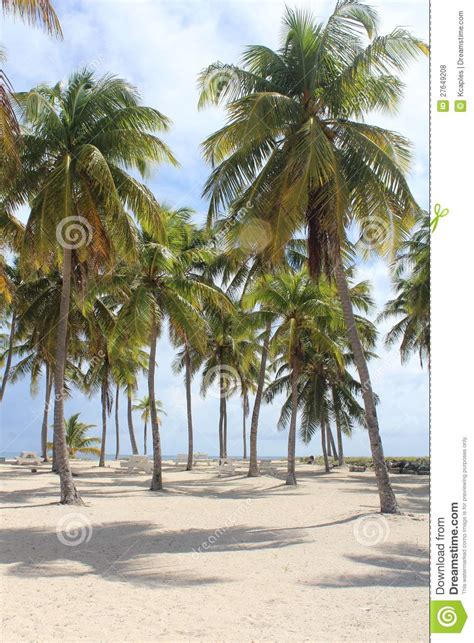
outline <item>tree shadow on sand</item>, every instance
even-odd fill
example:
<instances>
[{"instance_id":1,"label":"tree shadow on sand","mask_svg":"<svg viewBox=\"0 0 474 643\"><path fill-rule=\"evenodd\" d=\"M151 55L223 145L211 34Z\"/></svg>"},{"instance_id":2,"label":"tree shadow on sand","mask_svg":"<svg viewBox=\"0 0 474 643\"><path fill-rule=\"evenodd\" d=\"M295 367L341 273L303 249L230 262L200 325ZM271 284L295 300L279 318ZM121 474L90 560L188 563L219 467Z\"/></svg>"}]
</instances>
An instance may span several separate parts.
<instances>
[{"instance_id":1,"label":"tree shadow on sand","mask_svg":"<svg viewBox=\"0 0 474 643\"><path fill-rule=\"evenodd\" d=\"M365 554L355 555L345 555L347 560L358 564L367 566L371 571L364 573L339 574L325 577L309 584L322 588L378 587L402 587L406 588L413 587L429 587L429 553L426 547L417 546L407 542L405 543L385 543L376 547L365 548Z\"/></svg>"},{"instance_id":2,"label":"tree shadow on sand","mask_svg":"<svg viewBox=\"0 0 474 643\"><path fill-rule=\"evenodd\" d=\"M274 530L238 525L228 526L224 525L211 529L162 530L156 524L144 522L139 523L119 522L103 525L92 525L84 512L64 512L58 522L58 532L46 529L31 529L1 530L1 559L3 564L11 565L7 573L27 577L65 577L79 578L89 575L96 575L113 582L126 582L142 586L183 587L233 581L230 577L202 575L202 569L206 557L216 553L276 549L306 542L304 532L282 529ZM184 555L177 567L175 555Z\"/></svg>"}]
</instances>

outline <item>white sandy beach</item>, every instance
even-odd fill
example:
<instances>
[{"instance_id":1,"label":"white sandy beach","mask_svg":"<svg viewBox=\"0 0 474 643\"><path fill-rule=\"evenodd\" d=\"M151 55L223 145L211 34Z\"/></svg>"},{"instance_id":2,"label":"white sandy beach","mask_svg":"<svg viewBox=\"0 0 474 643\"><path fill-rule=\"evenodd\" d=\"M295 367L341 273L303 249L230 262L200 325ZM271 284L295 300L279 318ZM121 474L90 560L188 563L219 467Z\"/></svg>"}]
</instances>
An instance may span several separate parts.
<instances>
[{"instance_id":1,"label":"white sandy beach","mask_svg":"<svg viewBox=\"0 0 474 643\"><path fill-rule=\"evenodd\" d=\"M90 463L73 463L86 507L73 508L58 505L58 478L44 469L35 474L11 465L2 465L2 557L3 637L5 641L309 641L428 641L428 478L421 476L394 476L393 481L404 515L381 517L377 512L378 498L373 474L340 470L324 476L318 467L299 465L299 487L285 487L283 476L245 479L243 466L236 477L219 479L215 467L200 466L192 473L167 464L163 473L167 491L155 494L148 490L149 475L120 472L115 462L103 471ZM82 528L67 533L67 526L77 527L80 520Z\"/></svg>"}]
</instances>

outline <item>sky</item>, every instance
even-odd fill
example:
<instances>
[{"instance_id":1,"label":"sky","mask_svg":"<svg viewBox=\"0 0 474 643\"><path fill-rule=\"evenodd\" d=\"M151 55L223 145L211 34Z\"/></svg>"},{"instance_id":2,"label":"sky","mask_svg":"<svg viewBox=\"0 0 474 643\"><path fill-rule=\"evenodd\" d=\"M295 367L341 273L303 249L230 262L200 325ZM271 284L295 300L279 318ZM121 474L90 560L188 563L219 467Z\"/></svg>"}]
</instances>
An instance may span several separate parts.
<instances>
[{"instance_id":1,"label":"sky","mask_svg":"<svg viewBox=\"0 0 474 643\"><path fill-rule=\"evenodd\" d=\"M128 80L138 88L145 104L155 107L172 119L173 127L164 137L181 164L179 168L158 167L148 183L159 200L173 207L189 206L196 211L196 221L203 221L208 205L201 198L202 187L210 170L201 157L200 143L224 122L224 113L219 107L197 111L197 77L200 71L214 61L237 63L245 45L256 44L278 47L285 0L172 0L56 0L54 4L64 32L64 41L51 39L41 31L9 18L1 22L0 41L8 56L5 69L16 91L25 91L41 82L52 83L66 79L76 69L87 66L98 75L113 73ZM428 375L415 357L402 366L397 347L387 351L382 340L391 323L380 324L379 358L370 364L372 383L380 399L378 411L385 453L392 456L427 455L429 438L428 417ZM407 90L396 116L371 115L371 122L400 132L412 141L415 155L408 183L422 207L428 208L428 94L428 61L419 57L403 77ZM29 449L39 450L43 400L43 382L35 398L30 396L29 381L26 379L8 388L0 411L1 433L0 450L6 453ZM165 455L186 452L187 429L183 378L170 372L174 352L165 335L159 342L157 356L156 396L162 401L167 414L162 425L162 448ZM405 0L398 2L381 0L371 3L379 12L381 33L386 33L401 25L428 42L428 0ZM198 375L193 383L193 404L196 450L214 455L218 452L218 397L200 397L200 379ZM265 456L285 454L287 446L287 433L276 430L280 407L275 403L262 407L259 431L259 453ZM357 278L371 280L378 313L392 294L387 265L379 259L359 264ZM66 401L66 417L80 411L82 421L97 425L90 433L100 435L100 403L98 398L88 399L75 390L72 397ZM238 456L242 454L241 407L237 397L229 401L229 454ZM347 455L368 455L370 451L366 430L358 429L344 447ZM330 14L335 2L303 2L286 0L288 6L309 8L318 19L324 20ZM126 415L126 400L122 399L120 414L122 454L130 453ZM297 455L320 454L319 438L308 445L298 442ZM110 417L106 453L115 451L114 424ZM142 426L137 412L135 419L136 438L142 450ZM137 399L147 393L144 379L140 384Z\"/></svg>"}]
</instances>

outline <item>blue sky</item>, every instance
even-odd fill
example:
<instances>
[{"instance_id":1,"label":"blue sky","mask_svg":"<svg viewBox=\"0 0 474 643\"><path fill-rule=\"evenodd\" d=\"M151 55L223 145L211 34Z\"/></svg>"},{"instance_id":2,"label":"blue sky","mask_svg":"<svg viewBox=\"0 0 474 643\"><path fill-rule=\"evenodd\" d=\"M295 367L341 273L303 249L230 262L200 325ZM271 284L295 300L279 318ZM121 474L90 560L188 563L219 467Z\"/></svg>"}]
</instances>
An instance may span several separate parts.
<instances>
[{"instance_id":1,"label":"blue sky","mask_svg":"<svg viewBox=\"0 0 474 643\"><path fill-rule=\"evenodd\" d=\"M202 160L198 146L205 137L223 123L223 113L218 108L197 112L196 78L200 70L213 61L236 62L245 45L256 43L277 47L285 1L281 0L194 1L128 0L56 0L55 4L64 32L64 42L52 40L40 31L10 19L3 22L0 40L8 55L6 70L16 90L26 90L41 82L56 83L79 67L87 66L100 75L109 71L121 76L138 86L145 104L155 106L173 120L172 131L165 137L181 164L180 169L158 168L149 183L159 199L175 207L189 206L195 209L200 222L207 208L200 196L209 169ZM373 385L381 400L379 414L385 451L390 455L425 455L428 451L428 376L415 358L402 367L397 349L387 351L380 342L378 359L371 366ZM428 208L428 61L419 59L404 76L406 91L399 113L393 117L374 115L371 121L403 133L414 143L414 160L410 181L413 192L423 206ZM8 388L0 413L2 428L1 449L7 452L39 448L43 388L31 399L27 380ZM168 454L186 451L186 423L183 379L170 373L173 350L164 336L158 347L157 397L161 399L167 412L162 431L163 453ZM401 25L428 41L428 0L394 2L381 0L372 4L379 10L381 34ZM199 393L199 377L194 383L195 450L216 454L217 448L218 399L211 397L204 400ZM279 406L263 406L259 434L259 450L262 455L285 454L287 435L276 430ZM386 265L379 260L359 265L359 277L372 281L378 311L392 294ZM66 402L66 416L80 411L82 420L101 426L99 399L88 400L75 391L72 398ZM241 409L237 398L229 402L229 451L231 455L241 455ZM369 447L366 432L359 429L345 448L348 454L369 454ZM328 16L334 2L309 2L287 2L288 6L309 7L321 20ZM129 453L124 398L120 415L122 452ZM320 453L317 438L312 445L297 444L298 454ZM107 453L115 450L113 421L111 417ZM141 445L141 425L137 414L135 425L138 440ZM146 385L143 380L137 397L146 393ZM389 324L380 327L382 337Z\"/></svg>"}]
</instances>

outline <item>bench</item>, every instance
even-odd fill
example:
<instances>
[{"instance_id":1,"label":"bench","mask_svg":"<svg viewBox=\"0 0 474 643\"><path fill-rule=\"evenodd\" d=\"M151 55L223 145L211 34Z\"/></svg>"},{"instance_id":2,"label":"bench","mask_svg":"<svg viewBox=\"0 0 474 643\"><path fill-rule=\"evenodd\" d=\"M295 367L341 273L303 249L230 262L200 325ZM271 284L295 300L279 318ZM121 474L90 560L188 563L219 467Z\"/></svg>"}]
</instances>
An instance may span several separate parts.
<instances>
[{"instance_id":1,"label":"bench","mask_svg":"<svg viewBox=\"0 0 474 643\"><path fill-rule=\"evenodd\" d=\"M278 472L276 467L272 464L272 460L261 460L258 465L259 467L259 471L261 475L270 475L275 476Z\"/></svg>"},{"instance_id":2,"label":"bench","mask_svg":"<svg viewBox=\"0 0 474 643\"><path fill-rule=\"evenodd\" d=\"M23 451L16 459L15 462L18 465L25 465L30 466L41 465L42 461L40 457L34 452Z\"/></svg>"},{"instance_id":3,"label":"bench","mask_svg":"<svg viewBox=\"0 0 474 643\"><path fill-rule=\"evenodd\" d=\"M128 461L121 462L120 465L121 467L126 469L127 473L131 473L135 471L139 472L152 473L153 469L152 462L148 460L147 456L131 455Z\"/></svg>"},{"instance_id":4,"label":"bench","mask_svg":"<svg viewBox=\"0 0 474 643\"><path fill-rule=\"evenodd\" d=\"M218 469L218 476L220 477L228 475L235 475L235 469L233 464L231 460L226 458L224 458L219 460Z\"/></svg>"},{"instance_id":5,"label":"bench","mask_svg":"<svg viewBox=\"0 0 474 643\"><path fill-rule=\"evenodd\" d=\"M199 462L206 462L208 466L211 464L211 461L208 454L206 453L202 453L198 452L193 455L194 463L195 464Z\"/></svg>"}]
</instances>

